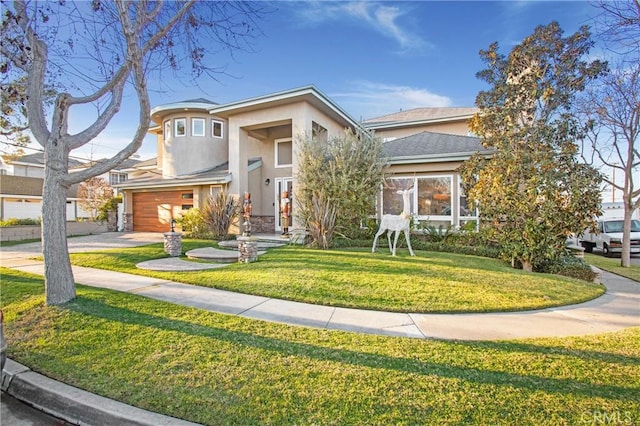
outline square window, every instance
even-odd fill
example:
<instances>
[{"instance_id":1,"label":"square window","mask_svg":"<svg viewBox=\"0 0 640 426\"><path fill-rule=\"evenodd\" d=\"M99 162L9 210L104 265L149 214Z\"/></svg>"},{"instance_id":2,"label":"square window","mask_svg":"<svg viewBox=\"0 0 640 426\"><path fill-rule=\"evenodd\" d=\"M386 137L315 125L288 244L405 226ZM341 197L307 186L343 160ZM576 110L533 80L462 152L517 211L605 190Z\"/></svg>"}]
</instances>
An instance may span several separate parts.
<instances>
[{"instance_id":1,"label":"square window","mask_svg":"<svg viewBox=\"0 0 640 426\"><path fill-rule=\"evenodd\" d=\"M452 216L451 201L451 185L452 181L451 177L426 177L422 178L418 178L418 214L421 216Z\"/></svg>"},{"instance_id":2,"label":"square window","mask_svg":"<svg viewBox=\"0 0 640 426\"><path fill-rule=\"evenodd\" d=\"M290 139L275 140L276 155L275 162L277 167L287 167L292 165L293 154L292 149L292 140Z\"/></svg>"},{"instance_id":3,"label":"square window","mask_svg":"<svg viewBox=\"0 0 640 426\"><path fill-rule=\"evenodd\" d=\"M166 140L171 138L171 125L170 121L166 121L164 124L164 139Z\"/></svg>"},{"instance_id":4,"label":"square window","mask_svg":"<svg viewBox=\"0 0 640 426\"><path fill-rule=\"evenodd\" d=\"M175 136L178 137L182 137L186 135L186 121L185 117L180 119L176 119L175 122Z\"/></svg>"},{"instance_id":5,"label":"square window","mask_svg":"<svg viewBox=\"0 0 640 426\"><path fill-rule=\"evenodd\" d=\"M200 118L192 118L192 136L205 136L205 120Z\"/></svg>"},{"instance_id":6,"label":"square window","mask_svg":"<svg viewBox=\"0 0 640 426\"><path fill-rule=\"evenodd\" d=\"M212 120L211 124L212 126L212 137L219 138L223 138L223 122L216 120Z\"/></svg>"}]
</instances>

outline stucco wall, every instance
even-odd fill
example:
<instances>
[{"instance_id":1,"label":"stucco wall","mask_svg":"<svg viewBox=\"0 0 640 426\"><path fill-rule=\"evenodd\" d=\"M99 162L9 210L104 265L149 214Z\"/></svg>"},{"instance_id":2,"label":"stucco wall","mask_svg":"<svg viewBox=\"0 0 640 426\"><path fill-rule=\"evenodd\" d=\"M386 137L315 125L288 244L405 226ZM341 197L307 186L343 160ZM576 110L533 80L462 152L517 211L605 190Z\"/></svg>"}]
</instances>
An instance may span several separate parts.
<instances>
[{"instance_id":1,"label":"stucco wall","mask_svg":"<svg viewBox=\"0 0 640 426\"><path fill-rule=\"evenodd\" d=\"M406 127L394 129L380 130L375 131L375 135L381 138L400 138L412 135L426 131L438 133L453 134L458 135L467 136L469 132L468 122L466 120L450 123L438 123L426 124L418 126Z\"/></svg>"}]
</instances>

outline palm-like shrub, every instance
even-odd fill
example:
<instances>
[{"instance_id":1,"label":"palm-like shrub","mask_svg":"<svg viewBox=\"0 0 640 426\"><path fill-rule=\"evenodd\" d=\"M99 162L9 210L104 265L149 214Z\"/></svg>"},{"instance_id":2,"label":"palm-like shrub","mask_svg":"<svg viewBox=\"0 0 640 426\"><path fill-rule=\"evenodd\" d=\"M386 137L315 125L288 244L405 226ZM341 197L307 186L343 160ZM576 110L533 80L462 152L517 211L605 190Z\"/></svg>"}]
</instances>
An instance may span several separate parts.
<instances>
[{"instance_id":1,"label":"palm-like shrub","mask_svg":"<svg viewBox=\"0 0 640 426\"><path fill-rule=\"evenodd\" d=\"M224 192L220 192L215 195L208 198L201 210L202 219L215 240L223 240L228 239L230 227L236 222L239 217L241 206L240 202L237 198L230 196Z\"/></svg>"}]
</instances>

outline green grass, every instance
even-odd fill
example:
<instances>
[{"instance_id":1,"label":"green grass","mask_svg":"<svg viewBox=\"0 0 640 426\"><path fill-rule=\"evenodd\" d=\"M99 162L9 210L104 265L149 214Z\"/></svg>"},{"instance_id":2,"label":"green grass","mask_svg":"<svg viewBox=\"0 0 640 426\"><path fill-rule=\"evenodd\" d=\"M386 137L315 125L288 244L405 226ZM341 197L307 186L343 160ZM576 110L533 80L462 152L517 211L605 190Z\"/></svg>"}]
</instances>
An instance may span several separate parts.
<instances>
[{"instance_id":1,"label":"green grass","mask_svg":"<svg viewBox=\"0 0 640 426\"><path fill-rule=\"evenodd\" d=\"M38 242L42 239L38 238L33 238L35 239L29 239L13 241L4 241L0 243L0 246L5 247L15 246L17 245L35 242Z\"/></svg>"},{"instance_id":2,"label":"green grass","mask_svg":"<svg viewBox=\"0 0 640 426\"><path fill-rule=\"evenodd\" d=\"M272 249L253 264L236 264L213 270L189 272L159 272L140 270L135 265L144 260L166 257L161 244L140 247L71 255L72 263L76 265L113 270L250 294L324 305L391 311L425 313L511 311L536 309L578 303L595 298L605 291L601 285L553 275L525 273L495 259L447 253L418 251L416 258L404 253L396 258L384 253L373 254L367 249L346 249L325 251L294 247ZM185 241L185 251L206 244L201 241Z\"/></svg>"},{"instance_id":3,"label":"green grass","mask_svg":"<svg viewBox=\"0 0 640 426\"><path fill-rule=\"evenodd\" d=\"M620 266L621 258L610 258L594 254L585 254L585 261L590 264L595 266L603 270L640 282L640 266L636 265L632 265L626 268Z\"/></svg>"},{"instance_id":4,"label":"green grass","mask_svg":"<svg viewBox=\"0 0 640 426\"><path fill-rule=\"evenodd\" d=\"M84 389L146 409L205 424L225 425L238 424L366 424L370 425L409 424L566 425L594 423L605 414L621 419L620 424L640 423L640 328L583 337L490 342L452 342L376 336L287 326L197 310L109 290L78 286L78 299L62 307L44 307L42 278L2 269L1 289L10 357L46 375Z\"/></svg>"}]
</instances>

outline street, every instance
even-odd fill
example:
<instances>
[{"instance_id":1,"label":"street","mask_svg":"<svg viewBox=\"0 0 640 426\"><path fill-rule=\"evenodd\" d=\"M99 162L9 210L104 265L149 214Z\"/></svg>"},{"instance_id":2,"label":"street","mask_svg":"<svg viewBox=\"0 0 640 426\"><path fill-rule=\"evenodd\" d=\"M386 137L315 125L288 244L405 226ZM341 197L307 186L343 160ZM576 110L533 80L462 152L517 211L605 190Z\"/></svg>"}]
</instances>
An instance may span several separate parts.
<instances>
[{"instance_id":1,"label":"street","mask_svg":"<svg viewBox=\"0 0 640 426\"><path fill-rule=\"evenodd\" d=\"M4 425L19 426L65 426L70 424L64 421L45 414L29 406L2 392L0 399L0 424Z\"/></svg>"}]
</instances>

